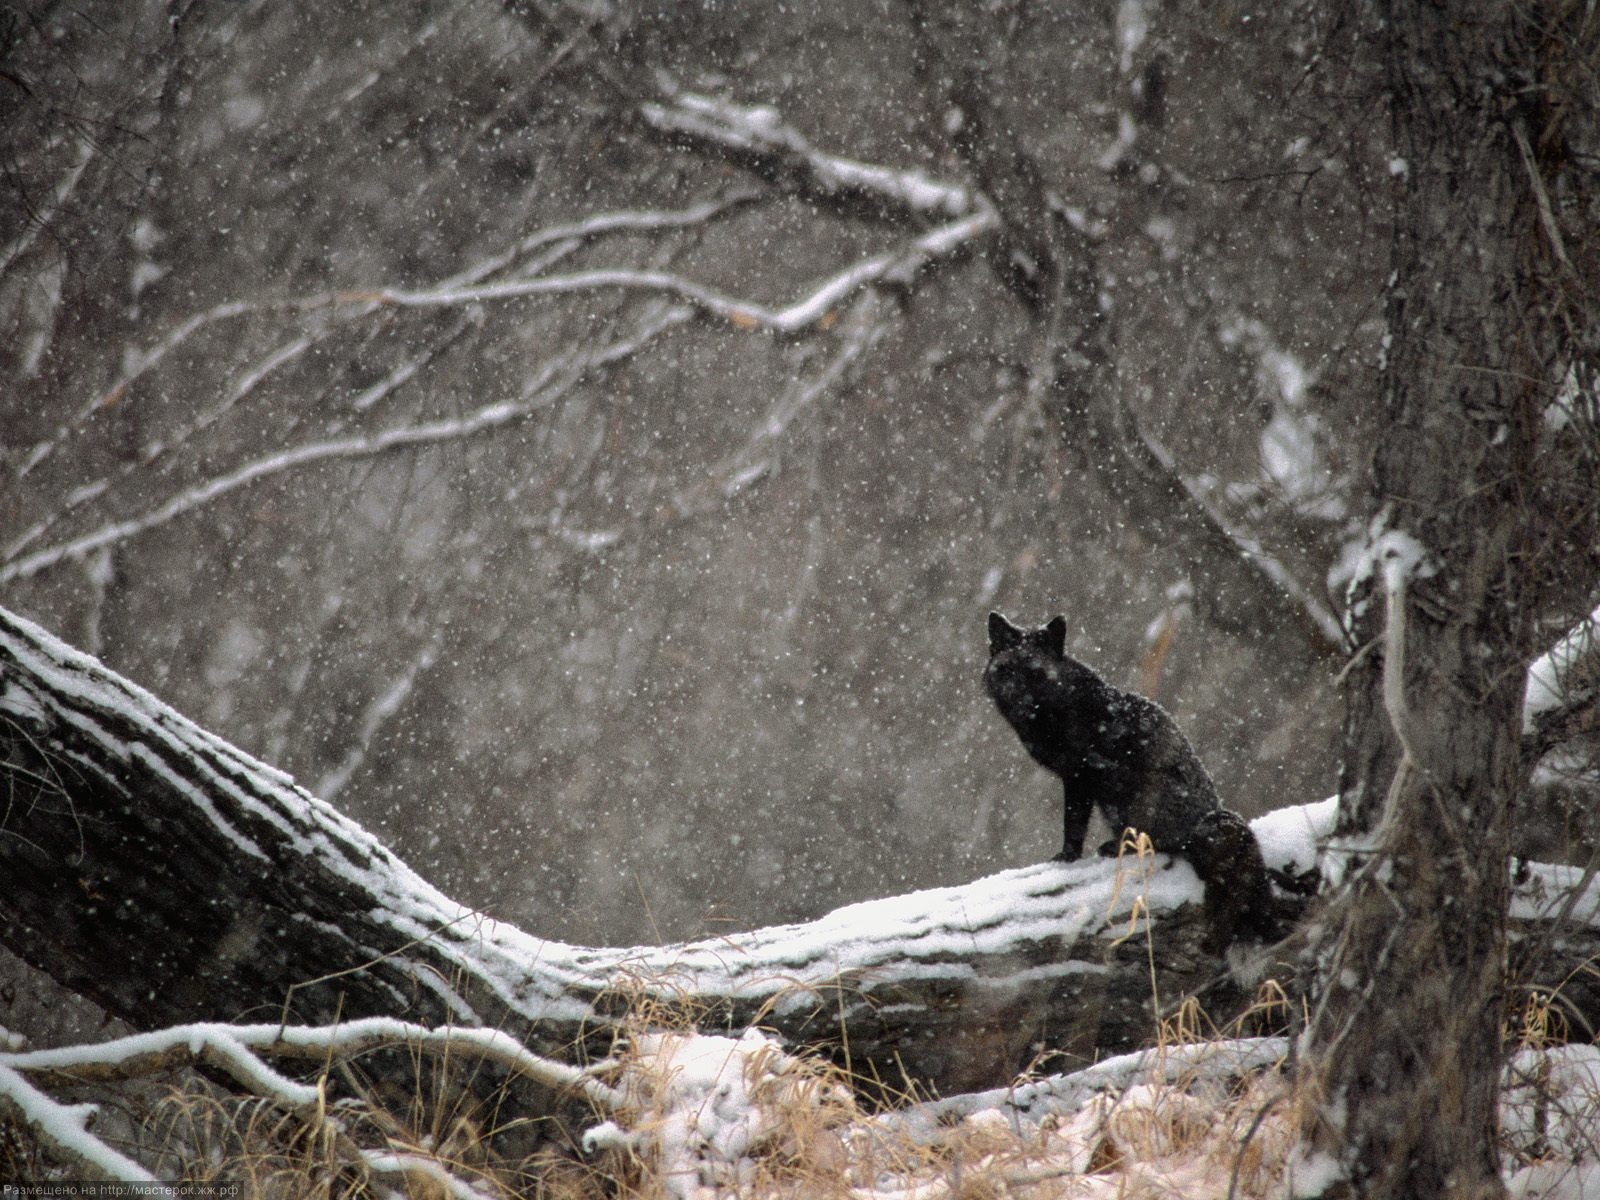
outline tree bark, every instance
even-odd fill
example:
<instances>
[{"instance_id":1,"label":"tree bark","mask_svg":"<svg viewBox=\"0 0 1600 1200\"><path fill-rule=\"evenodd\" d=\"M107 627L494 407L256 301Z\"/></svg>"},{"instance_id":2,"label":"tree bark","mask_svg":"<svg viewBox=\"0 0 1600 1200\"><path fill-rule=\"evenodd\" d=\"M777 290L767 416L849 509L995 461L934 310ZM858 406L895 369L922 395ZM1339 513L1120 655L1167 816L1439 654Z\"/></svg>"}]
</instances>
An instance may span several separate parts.
<instances>
[{"instance_id":1,"label":"tree bark","mask_svg":"<svg viewBox=\"0 0 1600 1200\"><path fill-rule=\"evenodd\" d=\"M1563 326L1536 192L1565 135L1553 60L1570 54L1553 7L1536 10L1487 2L1463 6L1383 4L1377 32L1385 58L1394 137L1393 275L1387 303L1386 398L1390 426L1375 463L1376 493L1385 504L1368 574L1353 610L1362 655L1348 675L1347 750L1337 829L1350 855L1350 876L1331 906L1315 956L1314 1008L1302 1045L1302 1079L1321 1103L1308 1107L1307 1144L1314 1167L1302 1173L1301 1194L1477 1197L1502 1193L1497 1144L1503 1030L1507 1019L1508 861L1515 813L1528 778L1521 747L1524 682L1542 612L1594 580L1582 565L1594 534L1593 448L1568 443L1547 417L1571 370L1584 377L1584 356ZM1545 146L1544 167L1524 151Z\"/></svg>"},{"instance_id":2,"label":"tree bark","mask_svg":"<svg viewBox=\"0 0 1600 1200\"><path fill-rule=\"evenodd\" d=\"M4 942L20 956L140 1029L196 1020L323 1021L377 1015L505 1028L537 1052L567 1057L605 1054L620 1014L635 1000L665 1007L705 1029L773 1028L796 1044L818 1046L893 1092L912 1082L947 1093L1004 1084L1044 1050L1061 1067L1148 1044L1164 1010L1192 993L1223 1023L1249 1003L1217 958L1202 951L1198 883L1185 865L1123 866L1107 861L1038 864L960 886L849 906L812 922L663 947L583 948L539 939L449 901L361 829L275 771L196 726L92 659L0 609L0 771L8 785L0 835L6 885L0 892ZM1258 823L1276 866L1309 864L1326 805L1272 815ZM1528 978L1558 980L1600 947L1600 920L1591 894L1554 950L1542 951ZM1553 868L1532 871L1524 894L1530 935L1545 929L1578 872ZM1600 1023L1600 994L1587 985L1566 995L1576 1022ZM1136 901L1151 921L1130 923Z\"/></svg>"}]
</instances>

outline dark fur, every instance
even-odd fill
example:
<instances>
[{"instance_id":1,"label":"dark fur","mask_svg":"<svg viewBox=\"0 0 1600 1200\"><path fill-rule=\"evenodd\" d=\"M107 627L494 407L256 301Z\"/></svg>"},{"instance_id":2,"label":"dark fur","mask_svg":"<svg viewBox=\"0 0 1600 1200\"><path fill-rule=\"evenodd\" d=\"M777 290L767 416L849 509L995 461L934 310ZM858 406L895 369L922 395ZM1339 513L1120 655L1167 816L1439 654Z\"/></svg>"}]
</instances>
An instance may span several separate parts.
<instances>
[{"instance_id":1,"label":"dark fur","mask_svg":"<svg viewBox=\"0 0 1600 1200\"><path fill-rule=\"evenodd\" d=\"M1039 629L1020 629L998 613L989 614L990 659L984 675L985 687L1032 757L1063 780L1064 840L1058 859L1072 862L1080 856L1091 813L1097 807L1117 834L1131 828L1147 835L1156 850L1186 856L1206 884L1206 907L1213 948L1221 949L1241 927L1266 937L1272 932L1274 905L1259 847L1245 820L1220 805L1214 783L1184 734L1161 707L1144 697L1112 686L1089 666L1065 653L1065 619L1058 616ZM1116 852L1115 841L1101 850Z\"/></svg>"}]
</instances>

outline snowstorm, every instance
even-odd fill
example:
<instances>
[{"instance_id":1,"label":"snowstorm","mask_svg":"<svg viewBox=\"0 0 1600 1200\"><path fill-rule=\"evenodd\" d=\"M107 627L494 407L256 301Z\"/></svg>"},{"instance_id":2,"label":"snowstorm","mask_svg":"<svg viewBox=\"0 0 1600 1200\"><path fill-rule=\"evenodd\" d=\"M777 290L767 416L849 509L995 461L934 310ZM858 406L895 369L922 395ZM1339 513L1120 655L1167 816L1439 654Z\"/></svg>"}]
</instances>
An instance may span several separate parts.
<instances>
[{"instance_id":1,"label":"snowstorm","mask_svg":"<svg viewBox=\"0 0 1600 1200\"><path fill-rule=\"evenodd\" d=\"M1260 14L1230 30L1149 34L1142 4L1097 15L1017 9L971 49L993 81L997 143L1024 142L1047 168L1041 195L1098 264L1105 363L1061 397L1034 382L1040 318L985 235L1008 220L967 183L959 109L939 93L946 62L896 9L680 7L634 14L623 44L572 38L515 6L203 6L171 20L160 5L41 9L12 23L30 92L10 120L13 209L4 280L5 599L339 806L457 898L566 940L627 945L813 916L847 902L1038 861L1054 853L1059 797L1017 748L981 690L987 610L1068 618L1074 653L1174 711L1232 806L1248 815L1333 792L1332 645L1312 622L1292 629L1184 539L1173 488L1326 606L1341 545L1366 533L1350 473L1372 431L1355 373L1374 367L1380 231L1362 219L1366 149L1354 129L1317 139L1304 114L1265 102L1305 65ZM1102 441L1103 419L1068 408L1100 408L1163 456L1144 478Z\"/></svg>"},{"instance_id":2,"label":"snowstorm","mask_svg":"<svg viewBox=\"0 0 1600 1200\"><path fill-rule=\"evenodd\" d=\"M1484 846L1497 925L1482 954L1505 954L1504 920L1567 921L1600 849L1592 672L1600 639L1595 316L1600 138L1581 101L1506 100L1503 136L1427 138L1403 97L1455 95L1422 65L1409 93L1395 64L1426 56L1374 15L1298 4L851 2L59 3L0 5L0 595L28 632L0 648L0 716L12 730L0 876L35 870L16 791L115 759L209 815L222 837L171 877L255 895L255 871L297 895L289 851L327 862L361 922L423 942L468 914L485 933L493 1006L474 999L479 959L442 957L421 987L464 1026L516 1019L507 1069L580 1080L616 1112L571 1154L639 1155L628 1096L526 1029L599 1011L592 976L649 962L755 1024L800 1009L761 973L828 956L877 985L973 954L1005 980L1078 977L1080 959L1002 961L1028 938L1064 945L1141 914L1091 834L1085 862L1056 865L1072 770L1050 765L984 683L996 611L1015 635L1064 617L1064 651L1158 730L1129 754L1182 746L1182 776L1250 845L1252 931L1281 939L1320 884L1362 879L1367 856L1398 829L1404 787L1430 787L1440 875L1481 879L1450 846ZM102 1013L11 940L0 952L0 1025L56 1041L93 1035ZM653 1030L630 1051L680 1065L681 1087L755 1105L725 1062L799 1062L736 1021L702 1046ZM1577 4L1526 76L1593 91L1600 32ZM1051 1047L1035 1034L996 1061L928 1077L977 1098ZM1331 989L1383 959L1295 942L1301 975ZM161 998L163 1021L250 1021L238 1055L265 1053L272 1011L184 1011L185 993ZM1162 858L1145 882L1156 919L1202 897L1187 863ZM1482 256L1440 242L1477 218L1417 213L1482 196ZM1470 777L1517 796L1487 834ZM755 1132L715 1141L744 1189ZM1365 1170L1319 1142L1303 1178ZM70 1108L41 1097L66 1146L90 1144ZM58 720L101 743L83 755L41 731ZM1147 1044L1122 1027L1074 1065ZM1192 851L1187 823L1153 849ZM280 1107L312 1102L285 1076ZM88 864L65 891L103 888ZM720 962L719 938L754 958Z\"/></svg>"}]
</instances>

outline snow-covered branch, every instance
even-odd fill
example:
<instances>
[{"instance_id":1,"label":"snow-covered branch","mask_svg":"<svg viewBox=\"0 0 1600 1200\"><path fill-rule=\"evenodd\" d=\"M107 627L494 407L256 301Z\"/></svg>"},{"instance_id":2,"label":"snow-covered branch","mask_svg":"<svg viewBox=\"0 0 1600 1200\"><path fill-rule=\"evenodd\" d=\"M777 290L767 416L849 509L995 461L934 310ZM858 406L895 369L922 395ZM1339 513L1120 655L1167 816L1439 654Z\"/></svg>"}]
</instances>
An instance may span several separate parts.
<instances>
[{"instance_id":1,"label":"snow-covered branch","mask_svg":"<svg viewBox=\"0 0 1600 1200\"><path fill-rule=\"evenodd\" d=\"M937 219L966 216L986 206L980 198L962 184L939 180L916 168L894 168L829 154L817 149L770 106L746 105L689 92L676 92L667 101L642 104L640 111L645 122L658 132L697 143L756 163L767 175L780 174L796 181L807 193L837 200L865 199L896 212Z\"/></svg>"},{"instance_id":2,"label":"snow-covered branch","mask_svg":"<svg viewBox=\"0 0 1600 1200\"><path fill-rule=\"evenodd\" d=\"M1161 1045L1113 1057L1079 1071L1044 1076L1035 1080L921 1103L886 1114L880 1122L890 1129L910 1132L920 1140L933 1141L954 1122L982 1113L998 1113L1013 1129L1035 1129L1048 1119L1071 1116L1093 1097L1158 1082L1170 1084L1205 1079L1229 1080L1282 1063L1289 1051L1289 1040L1281 1035L1252 1038L1228 1038Z\"/></svg>"},{"instance_id":3,"label":"snow-covered branch","mask_svg":"<svg viewBox=\"0 0 1600 1200\"><path fill-rule=\"evenodd\" d=\"M319 779L314 788L315 793L327 801L332 801L364 762L371 744L384 724L398 712L410 695L418 677L428 670L437 659L442 632L436 630L407 662L386 688L367 705L358 729L355 742L336 765Z\"/></svg>"},{"instance_id":4,"label":"snow-covered branch","mask_svg":"<svg viewBox=\"0 0 1600 1200\"><path fill-rule=\"evenodd\" d=\"M36 1131L55 1154L114 1180L148 1182L154 1178L144 1167L115 1150L87 1127L95 1105L62 1105L41 1089L81 1089L189 1067L203 1067L227 1077L242 1094L259 1099L300 1121L339 1163L400 1181L421 1175L453 1196L482 1197L463 1177L468 1173L391 1136L375 1147L359 1143L354 1131L357 1108L330 1103L327 1073L334 1064L379 1050L402 1049L409 1055L457 1063L467 1060L491 1064L601 1112L617 1110L625 1098L591 1072L535 1055L507 1034L493 1029L447 1027L432 1029L385 1018L324 1026L190 1024L93 1044L0 1055L0 1107ZM268 1066L267 1058L305 1062L317 1070L317 1082L303 1082Z\"/></svg>"},{"instance_id":5,"label":"snow-covered branch","mask_svg":"<svg viewBox=\"0 0 1600 1200\"><path fill-rule=\"evenodd\" d=\"M1145 947L1119 941L1136 905L1170 923L1171 991L1191 990L1211 977L1217 966L1184 951L1199 887L1187 866L1151 870L1147 882L1107 861L1030 866L969 885L851 906L810 923L667 947L588 949L541 940L454 903L426 884L365 831L282 776L200 729L142 691L17 617L0 618L0 734L12 796L3 831L18 879L31 881L0 896L7 944L67 984L141 1025L173 1024L254 1004L315 1019L383 1015L507 1028L540 1053L606 1034L608 997L648 994L708 1025L741 1028L760 1021L799 1041L832 1041L844 1024L856 1059L881 1062L887 1079L903 1068L949 1084L975 1069L996 1083L1018 1065L1036 1035L1082 1050L1137 1045L1149 1023ZM95 908L95 921L66 937L57 923L85 903ZM1107 956L1139 962L1129 974L1108 965ZM198 874L170 869L188 861L207 864ZM960 1052L976 1040L993 1044L984 1054Z\"/></svg>"},{"instance_id":6,"label":"snow-covered branch","mask_svg":"<svg viewBox=\"0 0 1600 1200\"><path fill-rule=\"evenodd\" d=\"M1344 632L1337 617L1322 600L1300 582L1286 566L1256 539L1236 527L1184 476L1170 452L1147 430L1135 427L1124 441L1126 452L1152 480L1164 482L1164 486L1177 492L1192 511L1186 520L1195 525L1194 540L1228 555L1228 561L1238 562L1244 571L1268 585L1268 595L1275 592L1297 607L1301 619L1317 632L1325 648L1330 650L1343 644Z\"/></svg>"},{"instance_id":7,"label":"snow-covered branch","mask_svg":"<svg viewBox=\"0 0 1600 1200\"><path fill-rule=\"evenodd\" d=\"M0 1111L22 1126L31 1128L46 1145L67 1160L81 1164L103 1180L131 1183L153 1183L157 1180L143 1166L115 1150L89 1129L97 1110L92 1104L61 1104L33 1086L16 1070L0 1064Z\"/></svg>"},{"instance_id":8,"label":"snow-covered branch","mask_svg":"<svg viewBox=\"0 0 1600 1200\"><path fill-rule=\"evenodd\" d=\"M543 228L526 236L514 246L468 267L438 285L442 289L470 286L503 270L512 269L521 274L534 274L550 260L546 256L532 264L520 262L536 252L552 247L574 247L612 234L644 234L689 228L706 224L760 198L760 192L749 188L740 188L678 210L625 210L600 213L575 221Z\"/></svg>"},{"instance_id":9,"label":"snow-covered branch","mask_svg":"<svg viewBox=\"0 0 1600 1200\"><path fill-rule=\"evenodd\" d=\"M223 475L195 484L140 514L106 524L90 532L24 556L0 567L0 583L30 577L67 559L79 558L103 547L113 545L167 523L243 487L296 468L329 461L367 458L397 449L461 439L502 427L526 416L540 404L503 401L482 407L466 416L397 427L375 433L355 435L306 444L256 458Z\"/></svg>"},{"instance_id":10,"label":"snow-covered branch","mask_svg":"<svg viewBox=\"0 0 1600 1200\"><path fill-rule=\"evenodd\" d=\"M133 365L125 369L109 389L94 396L82 405L47 438L34 445L18 466L16 479L23 479L44 462L67 441L88 416L98 409L119 403L129 386L200 330L221 322L251 313L271 310L279 306L266 302L236 301L222 303L187 318L149 349L135 356Z\"/></svg>"},{"instance_id":11,"label":"snow-covered branch","mask_svg":"<svg viewBox=\"0 0 1600 1200\"><path fill-rule=\"evenodd\" d=\"M146 510L25 555L21 552L79 506L104 493L112 478L75 491L65 504L11 541L0 558L0 583L30 577L67 559L78 558L151 530L258 481L312 464L371 457L394 450L470 437L522 420L571 386L582 371L618 361L664 329L683 322L691 310L715 316L735 326L795 333L830 319L851 296L876 283L907 284L925 265L959 252L993 224L993 212L983 211L928 231L901 248L866 258L836 273L788 306L774 308L732 297L665 271L597 270L487 284L461 284L426 290L383 289L333 294L301 302L304 306L354 304L366 312L371 306L460 307L524 297L613 289L652 292L682 302L651 323L645 336L620 340L574 364L560 363L558 388L536 388L519 400L488 404L465 416L316 441L258 457L216 477L188 487ZM180 432L178 442L214 421L265 374L307 347L309 336L291 340L241 380L219 406ZM863 348L857 340L816 388L800 389L800 406L830 383ZM366 407L415 372L403 367L358 399L357 407ZM174 341L176 333L148 356L159 358ZM246 309L224 306L212 313L234 315ZM613 218L609 226L619 228L625 224ZM155 453L170 449L164 442Z\"/></svg>"},{"instance_id":12,"label":"snow-covered branch","mask_svg":"<svg viewBox=\"0 0 1600 1200\"><path fill-rule=\"evenodd\" d=\"M268 1058L323 1064L396 1047L440 1058L469 1056L501 1067L547 1088L574 1093L602 1110L617 1107L619 1096L592 1071L534 1054L504 1031L477 1027L444 1026L431 1028L391 1018L378 1017L324 1026L200 1023L183 1025L88 1045L0 1054L0 1069L10 1069L54 1087L132 1079L186 1066L207 1065L222 1071L252 1093L268 1096L290 1110L317 1104L316 1092L273 1072L263 1061Z\"/></svg>"},{"instance_id":13,"label":"snow-covered branch","mask_svg":"<svg viewBox=\"0 0 1600 1200\"><path fill-rule=\"evenodd\" d=\"M780 308L734 297L669 272L626 269L601 269L480 285L418 290L390 289L342 292L333 301L339 303L373 303L402 307L442 307L607 289L644 291L670 296L740 328L766 328L779 333L796 333L819 322L853 293L866 286L885 281L905 283L925 264L953 253L992 227L993 214L978 213L938 228L912 240L907 247L865 258L831 275L805 295Z\"/></svg>"},{"instance_id":14,"label":"snow-covered branch","mask_svg":"<svg viewBox=\"0 0 1600 1200\"><path fill-rule=\"evenodd\" d=\"M473 309L482 303L601 290L643 291L677 302L639 338L622 339L576 364L562 359L546 375L560 376L555 389L534 387L520 399L486 405L464 416L318 440L263 455L207 480L190 485L150 508L29 553L24 552L79 508L105 494L115 484L214 424L276 369L304 353L322 334L293 336L243 373L220 402L110 475L74 490L52 511L13 538L0 554L0 583L27 578L67 560L80 558L161 526L258 481L314 464L371 457L395 450L475 436L523 419L569 388L581 371L620 360L659 332L698 312L738 326L792 334L830 321L853 295L875 284L906 285L926 265L959 252L993 225L993 213L985 209L925 232L900 247L861 260L838 271L789 304L774 308L719 292L672 273L655 270L602 269L482 283L478 281L542 246L575 243L607 233L659 230L707 220L749 197L741 195L673 213L641 212L605 214L531 235L515 248L426 290L385 288L329 293L281 303L229 302L192 317L137 360L97 406L119 398L133 382L199 330L211 324L261 310L349 308L357 318L381 307ZM356 398L353 407L361 412L407 381L461 331L459 326ZM70 433L71 421L26 457L18 477L34 469ZM859 344L839 362L855 360ZM820 385L831 386L836 369ZM799 389L804 397L821 389Z\"/></svg>"},{"instance_id":15,"label":"snow-covered branch","mask_svg":"<svg viewBox=\"0 0 1600 1200\"><path fill-rule=\"evenodd\" d=\"M113 474L75 488L54 505L47 514L0 549L0 562L11 560L83 505L97 499L118 482L142 470L186 444L194 435L214 425L276 370L304 354L318 340L308 335L299 335L277 347L240 377L222 400L167 437L147 447Z\"/></svg>"},{"instance_id":16,"label":"snow-covered branch","mask_svg":"<svg viewBox=\"0 0 1600 1200\"><path fill-rule=\"evenodd\" d=\"M544 267L573 248L606 236L663 232L702 225L755 200L758 193L741 188L676 210L623 210L601 213L535 230L510 247L468 265L434 285L433 291L449 292L473 286L507 269L524 273ZM121 402L130 387L201 332L239 318L259 314L296 315L336 309L343 320L357 320L380 310L380 304L337 291L298 297L227 300L186 318L146 349L130 356L126 366L108 388L87 400L47 438L36 444L20 461L15 478L23 479L57 451L92 412ZM539 251L547 251L547 256L530 266L522 261Z\"/></svg>"},{"instance_id":17,"label":"snow-covered branch","mask_svg":"<svg viewBox=\"0 0 1600 1200\"><path fill-rule=\"evenodd\" d=\"M798 377L787 387L742 447L718 463L706 480L673 495L669 512L681 517L704 511L707 506L741 493L770 472L774 458L773 447L798 416L847 377L883 335L884 328L879 316L881 304L870 292L859 297L846 316L840 346L821 370L811 377Z\"/></svg>"}]
</instances>

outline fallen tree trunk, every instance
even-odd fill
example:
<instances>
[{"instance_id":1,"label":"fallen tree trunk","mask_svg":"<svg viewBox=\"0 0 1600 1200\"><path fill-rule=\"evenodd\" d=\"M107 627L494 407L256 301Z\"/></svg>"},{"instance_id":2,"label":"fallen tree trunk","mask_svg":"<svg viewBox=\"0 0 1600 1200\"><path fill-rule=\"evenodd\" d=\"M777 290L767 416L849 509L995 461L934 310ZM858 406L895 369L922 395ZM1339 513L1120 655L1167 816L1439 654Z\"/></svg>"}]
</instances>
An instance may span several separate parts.
<instances>
[{"instance_id":1,"label":"fallen tree trunk","mask_svg":"<svg viewBox=\"0 0 1600 1200\"><path fill-rule=\"evenodd\" d=\"M141 1030L198 1020L319 1022L377 1015L502 1028L539 1053L570 1058L605 1052L619 1016L640 999L671 1007L704 1030L768 1026L795 1044L819 1045L894 1090L910 1081L948 1093L1003 1084L1044 1050L1074 1064L1148 1043L1161 1005L1201 992L1214 1019L1232 1018L1249 1003L1218 958L1201 950L1200 886L1186 864L1090 862L1029 866L964 885L852 905L814 921L663 947L589 949L541 939L453 903L338 811L32 624L0 609L0 769L7 790L0 814L0 914L5 944L26 960ZM1600 1025L1600 989L1581 965L1600 950L1600 888L1570 904L1579 872L1539 866L1520 892L1522 929L1541 945L1526 979L1566 984L1565 999L1579 1021ZM1333 808L1329 802L1269 815L1255 824L1270 865L1308 867Z\"/></svg>"}]
</instances>

